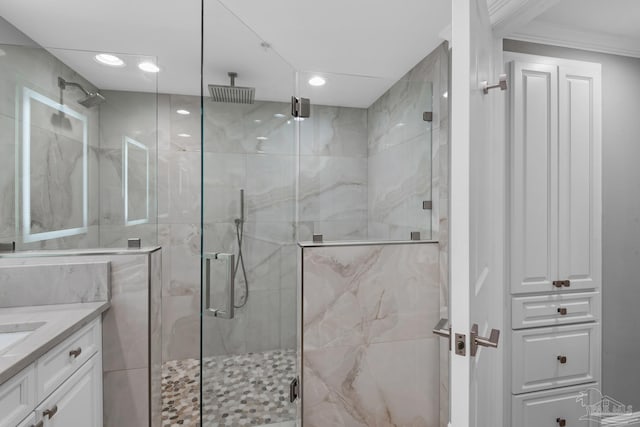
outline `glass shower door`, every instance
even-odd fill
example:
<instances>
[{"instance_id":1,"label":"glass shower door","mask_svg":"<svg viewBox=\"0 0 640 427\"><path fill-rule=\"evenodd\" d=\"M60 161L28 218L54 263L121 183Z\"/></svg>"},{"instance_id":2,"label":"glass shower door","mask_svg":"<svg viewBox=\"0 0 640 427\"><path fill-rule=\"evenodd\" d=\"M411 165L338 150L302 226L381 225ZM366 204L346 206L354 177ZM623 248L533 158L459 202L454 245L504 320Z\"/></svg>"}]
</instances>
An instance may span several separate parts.
<instances>
[{"instance_id":1,"label":"glass shower door","mask_svg":"<svg viewBox=\"0 0 640 427\"><path fill-rule=\"evenodd\" d=\"M255 426L296 422L296 403L290 400L290 384L297 376L297 256L295 212L297 148L296 123L291 116L290 98L295 92L295 71L269 45L228 11L220 2L205 2L204 11L202 109L202 221L201 412L203 427L248 425ZM234 39L233 48L226 42Z\"/></svg>"}]
</instances>

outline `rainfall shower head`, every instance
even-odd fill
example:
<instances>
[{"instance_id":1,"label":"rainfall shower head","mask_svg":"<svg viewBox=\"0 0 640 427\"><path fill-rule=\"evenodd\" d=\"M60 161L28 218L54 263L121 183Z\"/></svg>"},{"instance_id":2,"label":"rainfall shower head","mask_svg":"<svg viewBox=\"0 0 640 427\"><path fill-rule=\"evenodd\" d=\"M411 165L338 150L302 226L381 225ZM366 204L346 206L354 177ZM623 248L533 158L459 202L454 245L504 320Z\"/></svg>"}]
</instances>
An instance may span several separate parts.
<instances>
[{"instance_id":1,"label":"rainfall shower head","mask_svg":"<svg viewBox=\"0 0 640 427\"><path fill-rule=\"evenodd\" d=\"M61 90L65 90L69 86L77 87L79 89L85 94L85 97L79 100L77 102L87 108L91 108L95 106L99 105L106 101L105 97L98 92L90 92L86 90L83 86L78 83L65 81L62 77L58 77L58 85Z\"/></svg>"},{"instance_id":2,"label":"rainfall shower head","mask_svg":"<svg viewBox=\"0 0 640 427\"><path fill-rule=\"evenodd\" d=\"M212 101L217 102L247 104L254 104L255 88L249 87L241 87L235 86L235 80L237 77L237 73L233 72L229 72L228 75L231 81L229 86L221 85L208 85Z\"/></svg>"}]
</instances>

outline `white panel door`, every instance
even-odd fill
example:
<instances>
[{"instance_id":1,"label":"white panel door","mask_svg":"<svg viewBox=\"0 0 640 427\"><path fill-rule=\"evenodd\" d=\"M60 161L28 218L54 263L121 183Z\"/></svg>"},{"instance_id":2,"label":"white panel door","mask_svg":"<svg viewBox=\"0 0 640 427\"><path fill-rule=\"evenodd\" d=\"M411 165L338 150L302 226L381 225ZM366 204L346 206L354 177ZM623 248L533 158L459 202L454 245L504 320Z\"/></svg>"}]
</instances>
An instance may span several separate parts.
<instances>
[{"instance_id":1,"label":"white panel door","mask_svg":"<svg viewBox=\"0 0 640 427\"><path fill-rule=\"evenodd\" d=\"M510 280L512 293L553 291L553 281L558 280L558 182L557 66L551 65L512 62L510 67L511 79L511 153L511 233L510 242L511 268Z\"/></svg>"},{"instance_id":2,"label":"white panel door","mask_svg":"<svg viewBox=\"0 0 640 427\"><path fill-rule=\"evenodd\" d=\"M481 348L474 358L470 354L470 331L473 324L479 324L479 335L487 337L492 328L503 329L504 305L504 280L503 276L505 205L504 104L506 94L498 89L483 94L483 82L496 83L502 70L502 41L494 39L490 26L486 0L454 0L452 14L452 62L451 185L451 271L450 318L453 335L464 333L466 349L464 357L452 351L450 382L451 404L451 426L456 427L475 426L479 427L502 426L503 345L496 349Z\"/></svg>"},{"instance_id":3,"label":"white panel door","mask_svg":"<svg viewBox=\"0 0 640 427\"><path fill-rule=\"evenodd\" d=\"M582 64L578 66L560 65L559 70L559 261L559 275L561 280L570 280L570 289L599 288L601 279L601 171L600 163L601 155L601 99L600 64Z\"/></svg>"}]
</instances>

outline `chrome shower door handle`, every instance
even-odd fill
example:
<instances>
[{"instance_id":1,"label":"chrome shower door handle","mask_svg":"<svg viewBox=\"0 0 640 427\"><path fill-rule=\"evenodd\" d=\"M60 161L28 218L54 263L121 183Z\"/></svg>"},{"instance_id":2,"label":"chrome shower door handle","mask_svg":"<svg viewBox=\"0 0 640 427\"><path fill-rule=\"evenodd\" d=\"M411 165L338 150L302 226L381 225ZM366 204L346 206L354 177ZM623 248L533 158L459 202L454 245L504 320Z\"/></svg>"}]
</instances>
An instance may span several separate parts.
<instances>
[{"instance_id":1,"label":"chrome shower door handle","mask_svg":"<svg viewBox=\"0 0 640 427\"><path fill-rule=\"evenodd\" d=\"M205 313L220 318L229 319L233 319L235 314L235 273L234 269L235 265L235 255L228 253L214 253L205 255L205 308L204 306ZM217 261L224 262L225 266L225 281L227 288L227 297L224 309L217 309L212 307L211 289L212 277L212 267L211 263Z\"/></svg>"}]
</instances>

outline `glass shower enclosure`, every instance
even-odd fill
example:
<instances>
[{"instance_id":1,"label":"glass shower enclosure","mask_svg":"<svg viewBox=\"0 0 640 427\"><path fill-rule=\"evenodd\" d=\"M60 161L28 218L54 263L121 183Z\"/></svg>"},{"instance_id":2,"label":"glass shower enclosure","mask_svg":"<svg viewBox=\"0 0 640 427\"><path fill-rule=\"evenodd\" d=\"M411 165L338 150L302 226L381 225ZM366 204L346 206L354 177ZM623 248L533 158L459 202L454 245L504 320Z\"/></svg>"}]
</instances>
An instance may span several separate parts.
<instances>
[{"instance_id":1,"label":"glass shower enclosure","mask_svg":"<svg viewBox=\"0 0 640 427\"><path fill-rule=\"evenodd\" d=\"M296 123L291 116L290 99L295 92L295 69L217 1L204 3L202 110L202 266L201 414L203 426L265 425L295 421L297 409L290 399L290 388L297 375L296 341L297 271L295 210L297 161ZM233 49L224 42L230 38L235 40Z\"/></svg>"}]
</instances>

